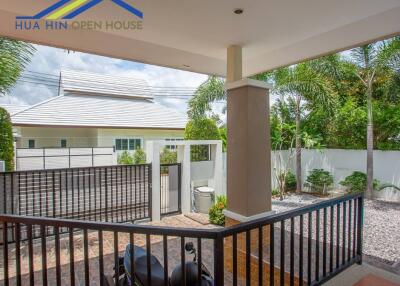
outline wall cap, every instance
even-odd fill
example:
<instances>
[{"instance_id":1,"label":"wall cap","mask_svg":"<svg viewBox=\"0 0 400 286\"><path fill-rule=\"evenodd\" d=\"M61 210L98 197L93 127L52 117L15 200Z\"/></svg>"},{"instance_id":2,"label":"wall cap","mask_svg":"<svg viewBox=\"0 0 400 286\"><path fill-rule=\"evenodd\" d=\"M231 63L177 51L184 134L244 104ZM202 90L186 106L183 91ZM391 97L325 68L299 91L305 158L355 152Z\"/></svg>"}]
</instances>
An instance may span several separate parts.
<instances>
[{"instance_id":1,"label":"wall cap","mask_svg":"<svg viewBox=\"0 0 400 286\"><path fill-rule=\"evenodd\" d=\"M263 81L256 80L247 78L244 79L232 82L226 83L225 86L225 90L230 90L248 86L266 89L272 89L272 85L269 84Z\"/></svg>"}]
</instances>

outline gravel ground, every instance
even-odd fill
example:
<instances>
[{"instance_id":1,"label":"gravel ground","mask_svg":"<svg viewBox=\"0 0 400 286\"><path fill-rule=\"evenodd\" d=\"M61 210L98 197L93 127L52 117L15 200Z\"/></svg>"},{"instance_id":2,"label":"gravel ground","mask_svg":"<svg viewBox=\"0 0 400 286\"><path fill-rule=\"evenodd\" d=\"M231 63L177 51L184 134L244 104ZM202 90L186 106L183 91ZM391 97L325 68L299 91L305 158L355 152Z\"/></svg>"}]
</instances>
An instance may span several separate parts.
<instances>
[{"instance_id":1,"label":"gravel ground","mask_svg":"<svg viewBox=\"0 0 400 286\"><path fill-rule=\"evenodd\" d=\"M387 202L376 200L365 200L364 217L364 237L363 252L367 262L394 272L400 274L400 203ZM273 200L272 209L278 212L281 212L326 200L309 195L292 195L281 201L277 200ZM308 230L308 216L304 216L304 235L307 236ZM313 224L312 231L312 237L315 238L315 230L316 214L314 213L312 219ZM323 215L323 211L320 212L320 237L322 237ZM295 219L295 232L299 234L299 219ZM291 230L289 221L285 226L286 230ZM330 210L327 214L328 225L330 219ZM336 210L334 213L334 220L336 223ZM329 234L330 227L328 226L327 233ZM334 235L334 245L336 240L336 235ZM343 213L343 209L341 209L341 214ZM329 235L328 236L328 244L329 242Z\"/></svg>"}]
</instances>

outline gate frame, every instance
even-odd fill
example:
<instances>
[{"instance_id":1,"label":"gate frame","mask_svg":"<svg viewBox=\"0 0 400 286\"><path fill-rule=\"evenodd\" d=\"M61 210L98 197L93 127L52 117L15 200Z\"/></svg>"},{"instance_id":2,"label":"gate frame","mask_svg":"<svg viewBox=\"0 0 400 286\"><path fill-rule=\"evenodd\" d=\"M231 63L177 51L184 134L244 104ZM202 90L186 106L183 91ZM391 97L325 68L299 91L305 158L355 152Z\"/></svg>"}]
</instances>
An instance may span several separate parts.
<instances>
[{"instance_id":1,"label":"gate frame","mask_svg":"<svg viewBox=\"0 0 400 286\"><path fill-rule=\"evenodd\" d=\"M191 212L191 155L191 146L196 145L210 145L211 149L211 159L214 163L214 181L215 195L218 196L223 194L222 185L223 172L222 151L222 140L186 140L173 142L173 144L177 146L177 160L181 165L181 194L180 192L181 208L182 214L186 214ZM151 217L153 221L161 221L161 204L160 159L160 153L163 148L168 145L172 145L170 141L162 140L156 140L152 141L147 141L145 146L147 163L152 163L152 213Z\"/></svg>"}]
</instances>

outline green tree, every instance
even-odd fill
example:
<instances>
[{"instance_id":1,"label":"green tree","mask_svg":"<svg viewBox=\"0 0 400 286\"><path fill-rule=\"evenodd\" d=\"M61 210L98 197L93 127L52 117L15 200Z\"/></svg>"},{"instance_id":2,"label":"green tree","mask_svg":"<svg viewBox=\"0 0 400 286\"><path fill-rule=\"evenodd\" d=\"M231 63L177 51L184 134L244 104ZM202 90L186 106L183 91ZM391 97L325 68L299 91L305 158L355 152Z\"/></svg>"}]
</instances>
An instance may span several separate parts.
<instances>
[{"instance_id":1,"label":"green tree","mask_svg":"<svg viewBox=\"0 0 400 286\"><path fill-rule=\"evenodd\" d=\"M212 110L211 104L216 101L226 99L226 93L224 87L224 80L221 79L215 76L209 76L207 80L199 86L195 93L194 98L190 99L188 109L188 114L189 118L195 120L207 116L207 113L211 112Z\"/></svg>"},{"instance_id":2,"label":"green tree","mask_svg":"<svg viewBox=\"0 0 400 286\"><path fill-rule=\"evenodd\" d=\"M375 89L375 85L379 74L387 73L394 69L399 69L400 63L400 38L393 38L393 39L376 43L369 44L352 50L350 57L350 61L354 66L353 72L357 77L363 86L367 105L367 189L366 194L367 198L371 198L373 190L373 160L374 138L373 113L373 98Z\"/></svg>"},{"instance_id":3,"label":"green tree","mask_svg":"<svg viewBox=\"0 0 400 286\"><path fill-rule=\"evenodd\" d=\"M216 123L213 119L203 117L194 120L190 120L187 124L184 133L184 140L221 140L221 135ZM191 146L191 161L204 161L208 160L209 156L209 145L200 145L196 146Z\"/></svg>"},{"instance_id":4,"label":"green tree","mask_svg":"<svg viewBox=\"0 0 400 286\"><path fill-rule=\"evenodd\" d=\"M175 151L171 151L170 149L166 148L164 148L160 155L160 163L163 164L172 164L177 163L177 152Z\"/></svg>"},{"instance_id":5,"label":"green tree","mask_svg":"<svg viewBox=\"0 0 400 286\"><path fill-rule=\"evenodd\" d=\"M203 118L205 117L194 120L190 120L187 124L184 133L184 139L187 140L221 140L221 136L218 128L215 121L213 119L205 118Z\"/></svg>"},{"instance_id":6,"label":"green tree","mask_svg":"<svg viewBox=\"0 0 400 286\"><path fill-rule=\"evenodd\" d=\"M8 38L0 38L0 94L6 94L9 90L15 83L23 71L26 66L30 61L32 56L36 49L30 44L20 41L13 40Z\"/></svg>"},{"instance_id":7,"label":"green tree","mask_svg":"<svg viewBox=\"0 0 400 286\"><path fill-rule=\"evenodd\" d=\"M11 121L10 116L6 110L0 107L0 160L6 161L5 162L6 171L14 171L14 143L12 125Z\"/></svg>"},{"instance_id":8,"label":"green tree","mask_svg":"<svg viewBox=\"0 0 400 286\"><path fill-rule=\"evenodd\" d=\"M275 84L275 88L274 91L284 96L291 97L295 104L296 144L296 176L297 186L296 191L300 192L302 188L301 173L301 159L302 137L301 125L302 117L302 105L308 103L311 107L316 103L325 107L326 112L332 112L331 106L336 93L331 81L325 74L323 71L328 69L325 67L330 65L326 61L322 60L312 61L301 63L297 65L289 67L281 68L273 72L272 76Z\"/></svg>"}]
</instances>

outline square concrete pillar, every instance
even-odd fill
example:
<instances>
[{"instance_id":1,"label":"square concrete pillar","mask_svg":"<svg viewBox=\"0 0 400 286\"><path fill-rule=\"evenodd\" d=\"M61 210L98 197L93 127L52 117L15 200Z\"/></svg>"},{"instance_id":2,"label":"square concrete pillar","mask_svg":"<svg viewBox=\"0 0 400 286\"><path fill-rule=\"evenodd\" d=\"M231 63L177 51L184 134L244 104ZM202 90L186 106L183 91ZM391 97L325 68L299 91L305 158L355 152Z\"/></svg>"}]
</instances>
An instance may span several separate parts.
<instances>
[{"instance_id":1,"label":"square concrete pillar","mask_svg":"<svg viewBox=\"0 0 400 286\"><path fill-rule=\"evenodd\" d=\"M271 150L270 135L269 112L269 87L266 83L249 79L232 82L226 84L227 94L227 119L228 135L227 158L227 192L228 206L225 214L230 218L240 222L247 221L261 217L271 213Z\"/></svg>"}]
</instances>

